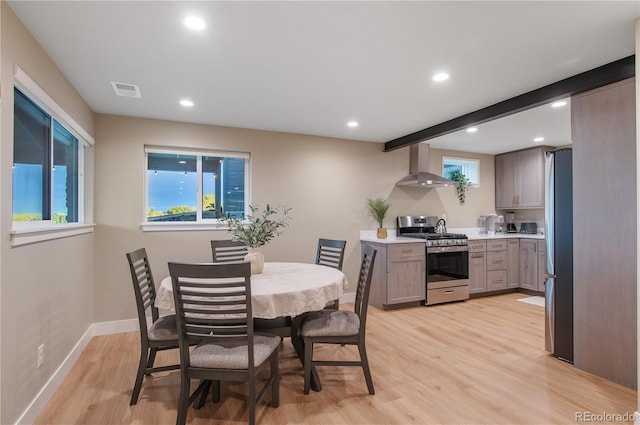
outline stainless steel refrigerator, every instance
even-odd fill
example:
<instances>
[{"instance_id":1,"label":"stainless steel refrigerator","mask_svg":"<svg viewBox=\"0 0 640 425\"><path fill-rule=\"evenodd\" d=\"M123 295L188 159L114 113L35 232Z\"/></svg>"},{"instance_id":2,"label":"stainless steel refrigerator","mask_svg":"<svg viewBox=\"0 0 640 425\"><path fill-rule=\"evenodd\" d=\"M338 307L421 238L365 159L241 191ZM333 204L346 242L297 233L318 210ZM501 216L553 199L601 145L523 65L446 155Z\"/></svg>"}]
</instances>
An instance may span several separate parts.
<instances>
[{"instance_id":1,"label":"stainless steel refrigerator","mask_svg":"<svg viewBox=\"0 0 640 425\"><path fill-rule=\"evenodd\" d=\"M545 234L547 258L545 288L545 349L560 359L573 363L574 354L573 339L573 209L572 186L572 150L568 148L547 152L545 166Z\"/></svg>"}]
</instances>

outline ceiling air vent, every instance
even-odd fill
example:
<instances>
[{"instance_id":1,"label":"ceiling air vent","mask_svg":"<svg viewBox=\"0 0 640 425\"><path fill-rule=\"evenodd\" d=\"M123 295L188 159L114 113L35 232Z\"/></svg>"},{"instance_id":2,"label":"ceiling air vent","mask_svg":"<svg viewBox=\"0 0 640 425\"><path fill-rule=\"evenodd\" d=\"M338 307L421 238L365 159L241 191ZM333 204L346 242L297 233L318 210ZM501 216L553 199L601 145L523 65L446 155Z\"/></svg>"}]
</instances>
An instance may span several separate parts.
<instances>
[{"instance_id":1,"label":"ceiling air vent","mask_svg":"<svg viewBox=\"0 0 640 425\"><path fill-rule=\"evenodd\" d=\"M120 96L137 98L141 98L140 87L137 85L112 81L111 84L116 94L116 95Z\"/></svg>"}]
</instances>

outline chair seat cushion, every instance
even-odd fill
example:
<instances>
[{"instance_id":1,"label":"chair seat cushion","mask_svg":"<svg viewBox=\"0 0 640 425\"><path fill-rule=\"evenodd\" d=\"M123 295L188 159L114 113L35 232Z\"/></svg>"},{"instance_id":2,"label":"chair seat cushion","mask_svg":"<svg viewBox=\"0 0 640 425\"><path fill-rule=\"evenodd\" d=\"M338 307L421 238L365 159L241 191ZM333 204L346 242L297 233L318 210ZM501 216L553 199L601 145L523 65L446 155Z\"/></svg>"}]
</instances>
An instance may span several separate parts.
<instances>
[{"instance_id":1,"label":"chair seat cushion","mask_svg":"<svg viewBox=\"0 0 640 425\"><path fill-rule=\"evenodd\" d=\"M201 343L190 353L190 363L192 367L232 369L248 369L248 349L246 343L235 341L219 343ZM254 365L258 366L268 359L272 352L277 349L280 343L280 337L276 336L254 335Z\"/></svg>"},{"instance_id":2,"label":"chair seat cushion","mask_svg":"<svg viewBox=\"0 0 640 425\"><path fill-rule=\"evenodd\" d=\"M176 315L169 315L160 317L156 322L154 322L151 326L148 331L148 336L149 340L156 341L178 340L177 329Z\"/></svg>"},{"instance_id":3,"label":"chair seat cushion","mask_svg":"<svg viewBox=\"0 0 640 425\"><path fill-rule=\"evenodd\" d=\"M350 336L359 334L360 322L358 315L351 311L343 310L321 310L310 315L302 324L300 328L300 336L305 337L338 336Z\"/></svg>"}]
</instances>

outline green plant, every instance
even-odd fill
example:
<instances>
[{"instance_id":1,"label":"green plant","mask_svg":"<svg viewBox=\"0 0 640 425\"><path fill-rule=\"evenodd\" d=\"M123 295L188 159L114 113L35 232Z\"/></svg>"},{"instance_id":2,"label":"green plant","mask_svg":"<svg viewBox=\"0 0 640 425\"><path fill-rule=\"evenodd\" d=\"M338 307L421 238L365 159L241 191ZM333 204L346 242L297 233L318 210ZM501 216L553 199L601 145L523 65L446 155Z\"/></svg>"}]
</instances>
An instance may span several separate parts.
<instances>
[{"instance_id":1,"label":"green plant","mask_svg":"<svg viewBox=\"0 0 640 425\"><path fill-rule=\"evenodd\" d=\"M449 175L449 179L454 180L458 199L460 205L464 205L467 191L471 187L471 182L465 174L458 170L453 170Z\"/></svg>"},{"instance_id":2,"label":"green plant","mask_svg":"<svg viewBox=\"0 0 640 425\"><path fill-rule=\"evenodd\" d=\"M259 214L259 207L250 205L250 214L243 219L230 217L221 218L220 222L228 227L228 231L233 235L233 239L243 242L249 247L254 248L262 246L269 242L272 239L282 233L282 228L288 227L290 218L289 211L292 209L284 206L271 207L268 203L265 209Z\"/></svg>"},{"instance_id":3,"label":"green plant","mask_svg":"<svg viewBox=\"0 0 640 425\"><path fill-rule=\"evenodd\" d=\"M379 228L383 228L383 221L387 212L391 206L389 202L380 198L374 199L368 199L367 202L370 215L376 220L379 225Z\"/></svg>"}]
</instances>

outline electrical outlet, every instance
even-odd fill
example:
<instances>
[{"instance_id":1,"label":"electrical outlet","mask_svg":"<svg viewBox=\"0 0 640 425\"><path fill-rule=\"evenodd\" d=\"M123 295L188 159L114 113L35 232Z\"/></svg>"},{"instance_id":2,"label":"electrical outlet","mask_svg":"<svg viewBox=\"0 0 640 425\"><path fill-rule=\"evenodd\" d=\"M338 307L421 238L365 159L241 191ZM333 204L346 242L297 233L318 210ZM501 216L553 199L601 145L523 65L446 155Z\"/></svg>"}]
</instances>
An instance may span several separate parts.
<instances>
[{"instance_id":1,"label":"electrical outlet","mask_svg":"<svg viewBox=\"0 0 640 425\"><path fill-rule=\"evenodd\" d=\"M45 347L44 342L43 344L39 345L37 351L37 368L40 368L44 362L44 349Z\"/></svg>"}]
</instances>

